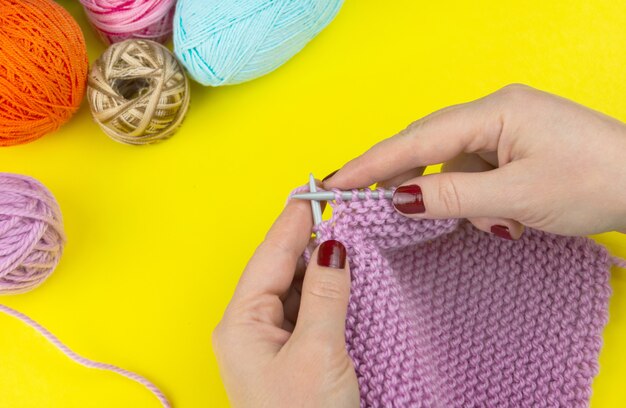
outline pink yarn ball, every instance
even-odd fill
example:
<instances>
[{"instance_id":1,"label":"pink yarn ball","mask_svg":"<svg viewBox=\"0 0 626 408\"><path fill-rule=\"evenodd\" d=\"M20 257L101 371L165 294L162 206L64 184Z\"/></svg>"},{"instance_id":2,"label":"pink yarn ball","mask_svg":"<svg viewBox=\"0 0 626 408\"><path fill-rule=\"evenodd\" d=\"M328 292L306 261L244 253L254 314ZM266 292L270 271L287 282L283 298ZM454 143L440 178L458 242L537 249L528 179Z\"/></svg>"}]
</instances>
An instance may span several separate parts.
<instances>
[{"instance_id":1,"label":"pink yarn ball","mask_svg":"<svg viewBox=\"0 0 626 408\"><path fill-rule=\"evenodd\" d=\"M4 173L0 173L0 294L14 294L28 291L40 285L54 270L61 256L65 239L60 209L55 199L48 189L35 179L26 176Z\"/></svg>"},{"instance_id":2,"label":"pink yarn ball","mask_svg":"<svg viewBox=\"0 0 626 408\"><path fill-rule=\"evenodd\" d=\"M91 23L106 43L111 44L131 38L147 39L164 43L171 37L175 0L80 0Z\"/></svg>"}]
</instances>

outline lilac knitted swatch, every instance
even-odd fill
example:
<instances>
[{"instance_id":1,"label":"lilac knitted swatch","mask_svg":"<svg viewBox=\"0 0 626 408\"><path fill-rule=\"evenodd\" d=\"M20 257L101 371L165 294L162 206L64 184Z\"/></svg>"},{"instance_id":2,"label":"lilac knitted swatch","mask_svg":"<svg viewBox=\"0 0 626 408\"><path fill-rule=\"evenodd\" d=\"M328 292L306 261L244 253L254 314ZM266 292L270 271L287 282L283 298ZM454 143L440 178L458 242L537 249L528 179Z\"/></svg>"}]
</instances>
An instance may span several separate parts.
<instances>
[{"instance_id":1,"label":"lilac knitted swatch","mask_svg":"<svg viewBox=\"0 0 626 408\"><path fill-rule=\"evenodd\" d=\"M332 219L317 227L318 240L337 239L347 246L352 276L352 287L346 326L347 347L358 374L362 407L583 407L589 404L592 381L598 370L598 357L602 344L602 332L608 318L609 268L616 260L603 248L587 238L559 236L528 229L519 241L507 241L477 230L468 222L455 220L410 220L397 214L388 199L343 202L337 194Z\"/></svg>"}]
</instances>

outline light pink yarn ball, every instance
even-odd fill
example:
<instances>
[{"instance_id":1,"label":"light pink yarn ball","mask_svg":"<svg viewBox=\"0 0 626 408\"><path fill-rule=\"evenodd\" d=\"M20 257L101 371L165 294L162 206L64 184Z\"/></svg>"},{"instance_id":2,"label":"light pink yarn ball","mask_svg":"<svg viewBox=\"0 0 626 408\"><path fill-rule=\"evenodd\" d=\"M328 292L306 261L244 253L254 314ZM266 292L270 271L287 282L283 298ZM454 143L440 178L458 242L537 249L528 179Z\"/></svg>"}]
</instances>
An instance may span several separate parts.
<instances>
[{"instance_id":1,"label":"light pink yarn ball","mask_svg":"<svg viewBox=\"0 0 626 408\"><path fill-rule=\"evenodd\" d=\"M164 43L170 38L172 31L172 24L176 0L80 0L91 23L106 43L111 44L131 38L146 39Z\"/></svg>"},{"instance_id":2,"label":"light pink yarn ball","mask_svg":"<svg viewBox=\"0 0 626 408\"><path fill-rule=\"evenodd\" d=\"M4 173L0 173L0 295L21 293L33 289L42 283L54 270L61 256L65 239L60 209L55 199L48 189L35 179L26 176Z\"/></svg>"}]
</instances>

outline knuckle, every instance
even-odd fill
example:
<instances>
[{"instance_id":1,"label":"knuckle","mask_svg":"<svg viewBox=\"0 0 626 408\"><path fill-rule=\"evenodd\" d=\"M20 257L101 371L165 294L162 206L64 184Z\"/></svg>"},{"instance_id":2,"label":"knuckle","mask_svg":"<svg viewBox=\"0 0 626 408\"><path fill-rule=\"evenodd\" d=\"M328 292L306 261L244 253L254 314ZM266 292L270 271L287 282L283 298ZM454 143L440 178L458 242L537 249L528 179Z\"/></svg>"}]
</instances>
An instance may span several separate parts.
<instances>
[{"instance_id":1,"label":"knuckle","mask_svg":"<svg viewBox=\"0 0 626 408\"><path fill-rule=\"evenodd\" d=\"M345 343L336 341L337 337L335 334L328 331L318 331L303 344L303 349L306 350L307 355L311 356L315 363L328 366L331 361L339 357L343 357L345 353Z\"/></svg>"},{"instance_id":2,"label":"knuckle","mask_svg":"<svg viewBox=\"0 0 626 408\"><path fill-rule=\"evenodd\" d=\"M510 197L508 209L513 217L520 217L527 213L531 209L535 207L534 200L535 193L532 187L522 185L518 185L513 188L508 188L507 195Z\"/></svg>"},{"instance_id":3,"label":"knuckle","mask_svg":"<svg viewBox=\"0 0 626 408\"><path fill-rule=\"evenodd\" d=\"M500 92L520 93L531 91L533 88L525 84L521 83L511 83L506 85L500 89Z\"/></svg>"},{"instance_id":4,"label":"knuckle","mask_svg":"<svg viewBox=\"0 0 626 408\"><path fill-rule=\"evenodd\" d=\"M448 107L431 113L419 119L414 121L408 125L405 129L400 132L400 135L407 138L412 141L415 142L419 141L425 130L432 126L434 120L443 112L452 108L453 107Z\"/></svg>"},{"instance_id":5,"label":"knuckle","mask_svg":"<svg viewBox=\"0 0 626 408\"><path fill-rule=\"evenodd\" d=\"M242 324L259 322L262 323L269 321L278 321L282 315L283 306L280 298L276 296L257 295L253 297L246 297L241 300L235 305L231 304L227 309L225 316L220 324L226 326L231 327L238 326Z\"/></svg>"},{"instance_id":6,"label":"knuckle","mask_svg":"<svg viewBox=\"0 0 626 408\"><path fill-rule=\"evenodd\" d=\"M254 254L264 253L264 252L277 254L275 255L287 254L290 252L287 244L285 243L274 234L273 231L269 231L265 238L257 248Z\"/></svg>"},{"instance_id":7,"label":"knuckle","mask_svg":"<svg viewBox=\"0 0 626 408\"><path fill-rule=\"evenodd\" d=\"M282 237L278 236L272 231L261 243L254 252L253 258L271 257L277 260L285 260L295 263L301 254L296 251L289 242L286 242Z\"/></svg>"},{"instance_id":8,"label":"knuckle","mask_svg":"<svg viewBox=\"0 0 626 408\"><path fill-rule=\"evenodd\" d=\"M429 120L429 116L427 116L420 119L414 121L409 124L401 133L406 134L413 134L421 129L427 124Z\"/></svg>"},{"instance_id":9,"label":"knuckle","mask_svg":"<svg viewBox=\"0 0 626 408\"><path fill-rule=\"evenodd\" d=\"M526 101L529 97L535 93L534 88L524 84L517 83L513 83L505 86L496 92L500 96L506 101L515 103L520 102Z\"/></svg>"},{"instance_id":10,"label":"knuckle","mask_svg":"<svg viewBox=\"0 0 626 408\"><path fill-rule=\"evenodd\" d=\"M223 336L224 334L223 323L220 322L213 330L211 336L211 340L212 346L214 351L219 352L217 351L221 350L221 346L223 343Z\"/></svg>"},{"instance_id":11,"label":"knuckle","mask_svg":"<svg viewBox=\"0 0 626 408\"><path fill-rule=\"evenodd\" d=\"M324 274L311 282L307 289L307 292L314 297L330 300L336 300L344 298L345 291L338 279L329 277L330 274Z\"/></svg>"},{"instance_id":12,"label":"knuckle","mask_svg":"<svg viewBox=\"0 0 626 408\"><path fill-rule=\"evenodd\" d=\"M462 212L461 199L459 195L459 191L453 178L446 174L442 174L442 178L438 188L438 199L439 203L445 211L447 216L454 218L459 218Z\"/></svg>"},{"instance_id":13,"label":"knuckle","mask_svg":"<svg viewBox=\"0 0 626 408\"><path fill-rule=\"evenodd\" d=\"M412 122L401 131L398 135L409 140L414 143L420 140L420 136L422 135L424 130L428 128L431 124L433 119L437 112L435 112Z\"/></svg>"},{"instance_id":14,"label":"knuckle","mask_svg":"<svg viewBox=\"0 0 626 408\"><path fill-rule=\"evenodd\" d=\"M508 188L505 194L510 198L506 201L509 202L508 209L509 217L513 218L524 223L529 223L534 218L536 213L541 211L541 209L545 208L545 203L542 203L537 194L536 188L531 184L521 182Z\"/></svg>"},{"instance_id":15,"label":"knuckle","mask_svg":"<svg viewBox=\"0 0 626 408\"><path fill-rule=\"evenodd\" d=\"M404 130L400 132L399 136L406 140L409 149L414 160L418 162L423 162L427 159L429 151L429 142L428 138L424 138L423 136L425 132L431 124L433 113L409 124Z\"/></svg>"}]
</instances>

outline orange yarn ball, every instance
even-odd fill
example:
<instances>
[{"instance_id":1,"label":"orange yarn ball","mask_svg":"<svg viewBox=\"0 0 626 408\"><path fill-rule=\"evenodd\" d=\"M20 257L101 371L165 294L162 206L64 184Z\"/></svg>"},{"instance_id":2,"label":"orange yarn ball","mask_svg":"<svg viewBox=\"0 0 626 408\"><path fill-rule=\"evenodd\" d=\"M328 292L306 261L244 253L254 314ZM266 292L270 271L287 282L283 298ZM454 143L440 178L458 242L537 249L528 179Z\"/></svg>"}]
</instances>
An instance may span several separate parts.
<instances>
[{"instance_id":1,"label":"orange yarn ball","mask_svg":"<svg viewBox=\"0 0 626 408\"><path fill-rule=\"evenodd\" d=\"M30 142L58 128L70 118L79 106L85 93L88 64L85 42L79 26L67 11L51 0L0 0L0 147Z\"/></svg>"}]
</instances>

